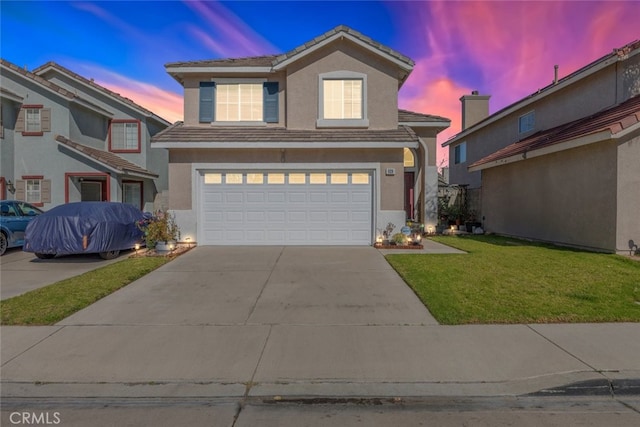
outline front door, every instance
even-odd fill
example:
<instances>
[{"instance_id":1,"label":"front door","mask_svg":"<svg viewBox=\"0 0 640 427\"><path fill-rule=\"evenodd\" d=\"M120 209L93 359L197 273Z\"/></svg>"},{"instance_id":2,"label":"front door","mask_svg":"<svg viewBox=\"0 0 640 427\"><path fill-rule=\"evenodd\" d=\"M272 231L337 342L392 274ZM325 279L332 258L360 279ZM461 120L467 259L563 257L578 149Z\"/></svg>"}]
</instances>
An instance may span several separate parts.
<instances>
[{"instance_id":1,"label":"front door","mask_svg":"<svg viewBox=\"0 0 640 427\"><path fill-rule=\"evenodd\" d=\"M415 173L411 171L404 173L405 205L405 210L407 219L414 219L414 207L415 203L414 198L414 193Z\"/></svg>"},{"instance_id":2,"label":"front door","mask_svg":"<svg viewBox=\"0 0 640 427\"><path fill-rule=\"evenodd\" d=\"M81 181L81 201L102 201L102 182L98 181Z\"/></svg>"}]
</instances>

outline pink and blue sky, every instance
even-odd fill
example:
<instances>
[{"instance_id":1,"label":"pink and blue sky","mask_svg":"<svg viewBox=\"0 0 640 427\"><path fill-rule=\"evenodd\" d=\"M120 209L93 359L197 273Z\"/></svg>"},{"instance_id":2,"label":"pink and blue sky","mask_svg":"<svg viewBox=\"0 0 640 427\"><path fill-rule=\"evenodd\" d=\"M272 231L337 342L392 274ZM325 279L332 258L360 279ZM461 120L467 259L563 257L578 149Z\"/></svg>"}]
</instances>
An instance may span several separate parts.
<instances>
[{"instance_id":1,"label":"pink and blue sky","mask_svg":"<svg viewBox=\"0 0 640 427\"><path fill-rule=\"evenodd\" d=\"M439 136L440 143L460 131L460 97L474 90L491 95L490 112L494 112L552 83L555 63L562 77L640 37L640 1L242 1L52 1L42 2L1 0L0 5L1 57L30 70L48 61L54 61L133 100L172 122L182 119L182 87L165 73L164 64L169 62L217 58L253 56L285 52L340 24L347 25L414 59L417 66L399 93L400 108L451 118L453 126ZM438 161L447 160L446 150L439 148Z\"/></svg>"}]
</instances>

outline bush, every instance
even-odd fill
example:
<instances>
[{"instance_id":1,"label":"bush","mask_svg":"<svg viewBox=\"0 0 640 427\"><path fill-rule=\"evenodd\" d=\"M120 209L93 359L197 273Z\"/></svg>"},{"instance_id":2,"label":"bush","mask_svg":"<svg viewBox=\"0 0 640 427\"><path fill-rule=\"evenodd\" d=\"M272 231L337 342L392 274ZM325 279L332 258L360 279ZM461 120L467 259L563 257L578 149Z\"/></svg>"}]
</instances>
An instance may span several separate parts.
<instances>
[{"instance_id":1,"label":"bush","mask_svg":"<svg viewBox=\"0 0 640 427\"><path fill-rule=\"evenodd\" d=\"M157 242L177 241L180 237L180 233L179 228L175 221L175 216L167 211L159 211L154 215L150 216L137 223L138 228L144 232L145 241L148 248L155 248Z\"/></svg>"}]
</instances>

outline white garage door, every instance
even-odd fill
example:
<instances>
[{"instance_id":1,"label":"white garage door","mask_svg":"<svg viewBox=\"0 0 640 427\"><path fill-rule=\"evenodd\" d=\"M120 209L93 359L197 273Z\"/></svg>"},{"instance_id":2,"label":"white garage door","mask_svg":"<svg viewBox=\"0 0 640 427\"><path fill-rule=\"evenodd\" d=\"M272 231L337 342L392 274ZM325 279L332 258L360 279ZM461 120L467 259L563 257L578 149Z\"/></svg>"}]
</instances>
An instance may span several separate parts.
<instances>
[{"instance_id":1,"label":"white garage door","mask_svg":"<svg viewBox=\"0 0 640 427\"><path fill-rule=\"evenodd\" d=\"M201 178L201 208L199 222L200 230L199 243L207 245L235 245L246 244L269 245L276 244L307 245L370 245L372 238L372 175L368 172L267 172L255 171L235 172L204 172Z\"/></svg>"}]
</instances>

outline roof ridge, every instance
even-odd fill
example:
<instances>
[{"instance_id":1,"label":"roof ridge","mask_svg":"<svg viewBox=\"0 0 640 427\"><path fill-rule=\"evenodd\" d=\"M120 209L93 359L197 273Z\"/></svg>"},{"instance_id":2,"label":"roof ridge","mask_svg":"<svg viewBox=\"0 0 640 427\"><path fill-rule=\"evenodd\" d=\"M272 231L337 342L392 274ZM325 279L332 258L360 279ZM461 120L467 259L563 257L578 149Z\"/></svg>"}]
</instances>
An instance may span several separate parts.
<instances>
[{"instance_id":1,"label":"roof ridge","mask_svg":"<svg viewBox=\"0 0 640 427\"><path fill-rule=\"evenodd\" d=\"M41 72L50 67L66 74L72 78L80 81L110 96L122 101L131 106L140 110L145 113L158 118L167 123L171 123L170 122L132 100L106 87L95 82L93 78L89 79L69 69L54 61L48 61L48 62L40 66L33 70L34 75L38 75L37 73ZM45 78L40 76L41 78Z\"/></svg>"}]
</instances>

